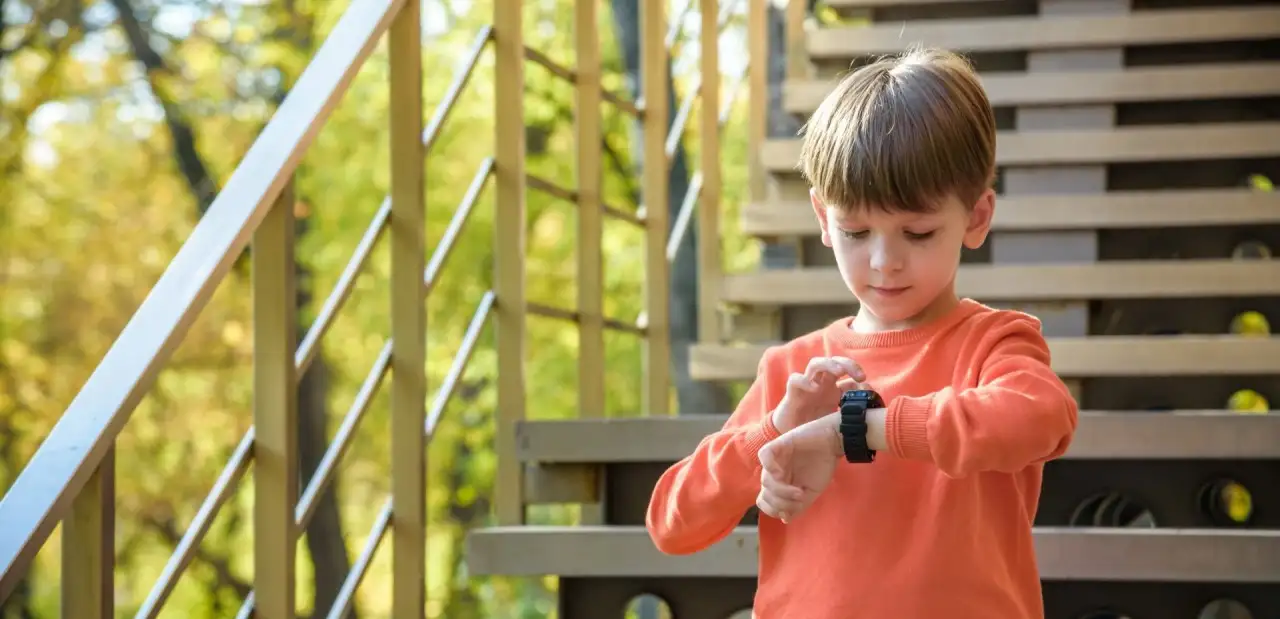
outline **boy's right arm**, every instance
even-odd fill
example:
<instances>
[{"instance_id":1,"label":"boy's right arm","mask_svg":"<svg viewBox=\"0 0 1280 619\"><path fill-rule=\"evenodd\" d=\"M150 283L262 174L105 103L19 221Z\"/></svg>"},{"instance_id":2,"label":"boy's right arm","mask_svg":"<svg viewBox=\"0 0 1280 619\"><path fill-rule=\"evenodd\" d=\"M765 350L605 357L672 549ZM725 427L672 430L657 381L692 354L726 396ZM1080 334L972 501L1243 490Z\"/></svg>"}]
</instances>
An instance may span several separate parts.
<instances>
[{"instance_id":1,"label":"boy's right arm","mask_svg":"<svg viewBox=\"0 0 1280 619\"><path fill-rule=\"evenodd\" d=\"M646 517L647 528L658 549L666 554L688 554L702 550L727 536L755 502L760 489L761 467L758 456L759 449L780 434L770 418L786 390L786 368L770 363L770 350L761 359L756 379L722 429L704 438L691 455L670 467L656 483Z\"/></svg>"}]
</instances>

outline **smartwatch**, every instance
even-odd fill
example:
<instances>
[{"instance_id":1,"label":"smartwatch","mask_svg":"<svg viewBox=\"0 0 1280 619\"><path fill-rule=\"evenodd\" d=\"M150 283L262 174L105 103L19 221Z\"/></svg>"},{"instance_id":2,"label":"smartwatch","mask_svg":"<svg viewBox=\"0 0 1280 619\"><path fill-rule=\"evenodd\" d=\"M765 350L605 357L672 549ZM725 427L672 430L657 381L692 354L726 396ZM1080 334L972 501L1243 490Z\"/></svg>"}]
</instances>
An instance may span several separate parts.
<instances>
[{"instance_id":1,"label":"smartwatch","mask_svg":"<svg viewBox=\"0 0 1280 619\"><path fill-rule=\"evenodd\" d=\"M840 399L840 417L839 432L846 460L851 463L868 463L874 461L876 452L869 448L867 441L867 430L866 413L868 409L883 408L884 404L880 395L872 390L847 390Z\"/></svg>"}]
</instances>

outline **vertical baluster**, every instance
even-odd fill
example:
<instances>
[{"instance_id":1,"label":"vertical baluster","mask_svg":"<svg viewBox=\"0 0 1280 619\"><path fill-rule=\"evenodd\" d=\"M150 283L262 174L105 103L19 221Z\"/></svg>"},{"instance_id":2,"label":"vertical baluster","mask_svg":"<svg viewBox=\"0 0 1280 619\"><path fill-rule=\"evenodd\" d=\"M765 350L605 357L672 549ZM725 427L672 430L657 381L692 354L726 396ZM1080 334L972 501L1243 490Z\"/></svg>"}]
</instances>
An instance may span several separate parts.
<instances>
[{"instance_id":1,"label":"vertical baluster","mask_svg":"<svg viewBox=\"0 0 1280 619\"><path fill-rule=\"evenodd\" d=\"M766 139L769 100L768 91L769 42L768 33L768 0L748 0L748 108L748 163L749 201L758 202L765 199L766 177L760 156Z\"/></svg>"},{"instance_id":2,"label":"vertical baluster","mask_svg":"<svg viewBox=\"0 0 1280 619\"><path fill-rule=\"evenodd\" d=\"M392 556L392 616L405 618L422 617L425 610L425 494L426 442L424 438L426 390L425 365L426 320L423 275L425 268L425 211L422 73L420 0L408 0L397 15L389 30L391 208L390 229L391 259L391 327L392 335L391 382Z\"/></svg>"},{"instance_id":3,"label":"vertical baluster","mask_svg":"<svg viewBox=\"0 0 1280 619\"><path fill-rule=\"evenodd\" d=\"M811 72L811 66L808 60L806 42L805 21L808 16L808 8L809 2L805 0L789 0L785 10L786 46L786 74L788 79L797 80L809 77Z\"/></svg>"},{"instance_id":4,"label":"vertical baluster","mask_svg":"<svg viewBox=\"0 0 1280 619\"><path fill-rule=\"evenodd\" d=\"M62 574L62 617L69 619L111 619L114 615L114 516L115 484L114 447L108 451L99 465L74 500L70 513L63 523L61 548Z\"/></svg>"},{"instance_id":5,"label":"vertical baluster","mask_svg":"<svg viewBox=\"0 0 1280 619\"><path fill-rule=\"evenodd\" d=\"M523 39L523 0L494 0L495 73L495 139L496 207L494 239L498 383L496 448L499 460L495 484L497 518L500 525L523 524L524 514L521 467L516 454L516 423L523 418L526 405L525 354L525 330L526 312L524 266L526 241L524 88Z\"/></svg>"},{"instance_id":6,"label":"vertical baluster","mask_svg":"<svg viewBox=\"0 0 1280 619\"><path fill-rule=\"evenodd\" d=\"M699 340L705 342L719 341L721 335L718 318L719 289L722 273L719 214L721 195L720 132L719 124L720 92L718 0L699 0L702 20L700 51L701 94L701 138L700 161L703 180L698 213L699 327Z\"/></svg>"},{"instance_id":7,"label":"vertical baluster","mask_svg":"<svg viewBox=\"0 0 1280 619\"><path fill-rule=\"evenodd\" d=\"M602 245L603 225L601 153L602 129L601 106L601 62L597 18L597 0L576 0L575 5L575 32L577 64L576 107L577 182L578 196L578 249L579 373L579 413L586 416L603 416L605 412L605 358L603 316L604 261ZM583 524L603 522L601 505L583 505Z\"/></svg>"},{"instance_id":8,"label":"vertical baluster","mask_svg":"<svg viewBox=\"0 0 1280 619\"><path fill-rule=\"evenodd\" d=\"M296 343L294 259L294 193L291 179L285 186L255 232L251 246L254 341L254 423L255 427L254 514L254 564L255 616L261 619L295 619L295 571L297 532L294 517L298 493L297 415L294 352Z\"/></svg>"},{"instance_id":9,"label":"vertical baluster","mask_svg":"<svg viewBox=\"0 0 1280 619\"><path fill-rule=\"evenodd\" d=\"M643 196L646 219L646 304L647 326L646 342L645 411L652 415L666 415L670 409L670 380L669 293L670 267L666 257L666 246L669 233L669 180L665 144L669 126L668 81L668 58L665 46L666 22L665 17L666 3L662 1L640 1L640 36L643 107Z\"/></svg>"}]
</instances>

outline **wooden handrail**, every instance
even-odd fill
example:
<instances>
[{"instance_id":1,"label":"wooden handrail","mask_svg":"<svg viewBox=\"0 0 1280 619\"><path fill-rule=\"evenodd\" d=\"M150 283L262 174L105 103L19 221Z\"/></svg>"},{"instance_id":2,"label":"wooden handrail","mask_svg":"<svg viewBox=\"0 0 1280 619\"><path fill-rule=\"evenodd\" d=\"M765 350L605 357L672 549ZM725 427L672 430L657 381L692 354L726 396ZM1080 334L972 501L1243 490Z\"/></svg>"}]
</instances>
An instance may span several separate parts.
<instances>
[{"instance_id":1,"label":"wooden handrail","mask_svg":"<svg viewBox=\"0 0 1280 619\"><path fill-rule=\"evenodd\" d=\"M107 455L133 411L242 251L293 173L302 156L403 5L405 0L355 0L333 29L190 236L37 451L0 502L0 601L7 599L58 522L68 514L73 501Z\"/></svg>"}]
</instances>

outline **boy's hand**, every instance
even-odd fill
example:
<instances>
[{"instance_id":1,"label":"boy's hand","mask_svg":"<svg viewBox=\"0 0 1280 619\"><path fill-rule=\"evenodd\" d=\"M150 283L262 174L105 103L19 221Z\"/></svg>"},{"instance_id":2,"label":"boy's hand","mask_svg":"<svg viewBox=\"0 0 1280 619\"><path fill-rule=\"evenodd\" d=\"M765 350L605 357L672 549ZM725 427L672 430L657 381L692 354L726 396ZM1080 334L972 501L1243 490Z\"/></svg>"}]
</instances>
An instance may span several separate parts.
<instances>
[{"instance_id":1,"label":"boy's hand","mask_svg":"<svg viewBox=\"0 0 1280 619\"><path fill-rule=\"evenodd\" d=\"M765 445L758 454L762 465L761 488L756 504L763 514L789 522L809 507L831 482L837 465L841 458L843 449L832 416L802 425Z\"/></svg>"},{"instance_id":2,"label":"boy's hand","mask_svg":"<svg viewBox=\"0 0 1280 619\"><path fill-rule=\"evenodd\" d=\"M861 367L850 358L834 356L812 358L804 372L792 374L789 378L784 396L772 414L772 420L779 432L785 433L803 424L818 418L837 409L840 398L844 391L857 388L867 378Z\"/></svg>"}]
</instances>

